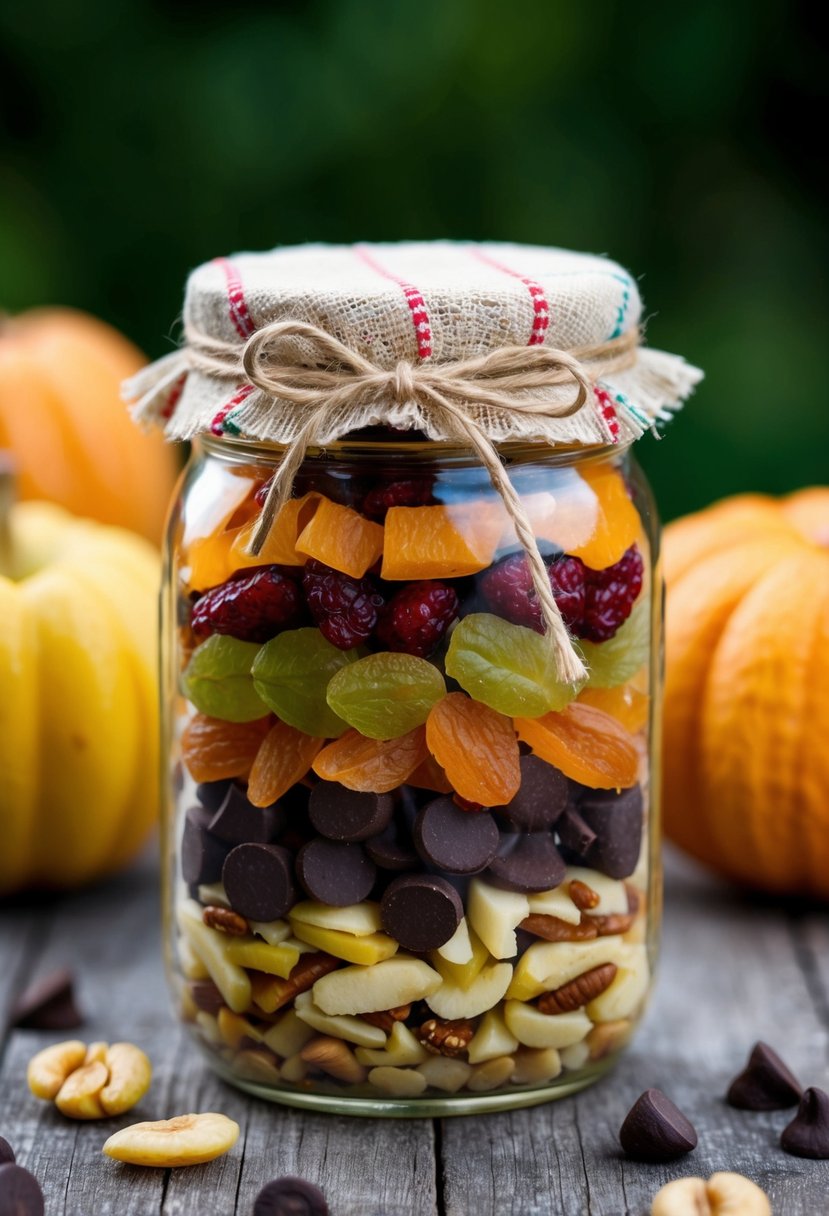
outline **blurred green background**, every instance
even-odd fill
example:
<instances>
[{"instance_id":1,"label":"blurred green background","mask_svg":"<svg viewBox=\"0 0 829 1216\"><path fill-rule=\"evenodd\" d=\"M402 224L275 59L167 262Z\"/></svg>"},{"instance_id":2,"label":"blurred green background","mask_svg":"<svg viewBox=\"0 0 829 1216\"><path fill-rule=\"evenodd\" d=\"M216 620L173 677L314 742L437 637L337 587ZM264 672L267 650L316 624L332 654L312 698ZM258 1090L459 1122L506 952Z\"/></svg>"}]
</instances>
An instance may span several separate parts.
<instances>
[{"instance_id":1,"label":"blurred green background","mask_svg":"<svg viewBox=\"0 0 829 1216\"><path fill-rule=\"evenodd\" d=\"M154 357L170 350L185 275L194 264L217 254L301 241L449 237L512 239L609 253L641 277L651 344L682 352L707 370L707 380L660 445L646 437L639 448L667 518L743 488L777 491L827 479L824 356L828 316L822 183L825 170L803 116L821 126L829 73L818 33L819 9L783 0L698 0L689 6L642 2L501 4L488 0L421 0L414 5L363 0L176 5L156 0L89 0L13 3L0 3L0 83L5 129L0 182L0 304L10 311L56 301L88 309L119 325Z\"/></svg>"}]
</instances>

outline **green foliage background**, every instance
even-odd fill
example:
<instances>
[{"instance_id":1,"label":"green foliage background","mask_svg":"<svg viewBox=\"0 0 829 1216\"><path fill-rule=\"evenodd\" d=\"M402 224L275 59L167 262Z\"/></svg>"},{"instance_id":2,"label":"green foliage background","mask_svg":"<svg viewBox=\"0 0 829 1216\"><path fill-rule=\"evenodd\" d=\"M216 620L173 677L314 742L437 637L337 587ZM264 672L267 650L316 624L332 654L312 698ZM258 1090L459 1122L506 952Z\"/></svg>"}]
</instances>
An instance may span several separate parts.
<instances>
[{"instance_id":1,"label":"green foliage background","mask_svg":"<svg viewBox=\"0 0 829 1216\"><path fill-rule=\"evenodd\" d=\"M328 0L178 4L153 0L3 0L0 4L0 85L5 131L0 181L0 303L11 311L54 301L91 309L126 330L154 357L168 350L186 271L214 254L308 240L456 237L513 239L610 253L641 277L652 344L679 351L706 369L708 379L661 444L644 439L640 451L667 517L740 489L781 491L827 478L824 369L828 312L821 156L802 119L825 119L826 57L804 8L784 0L700 0L681 6L642 0L508 4L485 0Z\"/></svg>"}]
</instances>

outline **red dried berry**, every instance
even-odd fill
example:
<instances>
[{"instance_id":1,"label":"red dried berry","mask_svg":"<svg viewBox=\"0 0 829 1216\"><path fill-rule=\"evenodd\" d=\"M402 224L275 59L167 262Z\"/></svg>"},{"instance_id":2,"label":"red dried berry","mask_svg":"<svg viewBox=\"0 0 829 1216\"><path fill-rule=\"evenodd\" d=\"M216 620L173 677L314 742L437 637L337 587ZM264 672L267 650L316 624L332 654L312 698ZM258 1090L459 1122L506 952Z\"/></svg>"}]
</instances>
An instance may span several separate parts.
<instances>
[{"instance_id":1,"label":"red dried berry","mask_svg":"<svg viewBox=\"0 0 829 1216\"><path fill-rule=\"evenodd\" d=\"M433 487L431 479L425 478L417 480L402 480L375 487L366 495L361 508L363 514L374 520L382 522L390 508L396 506L412 507L429 505L434 503L432 491Z\"/></svg>"},{"instance_id":2,"label":"red dried berry","mask_svg":"<svg viewBox=\"0 0 829 1216\"><path fill-rule=\"evenodd\" d=\"M644 562L635 543L624 554L620 560L611 566L599 571L585 567L585 606L583 619L577 631L579 636L594 642L601 642L613 637L619 628L628 618L642 587Z\"/></svg>"},{"instance_id":3,"label":"red dried berry","mask_svg":"<svg viewBox=\"0 0 829 1216\"><path fill-rule=\"evenodd\" d=\"M315 560L310 560L303 570L303 587L308 606L324 637L339 649L349 649L366 640L375 628L379 610L384 602L374 582L370 578L356 579Z\"/></svg>"},{"instance_id":4,"label":"red dried berry","mask_svg":"<svg viewBox=\"0 0 829 1216\"><path fill-rule=\"evenodd\" d=\"M434 652L459 612L459 601L455 590L446 584L438 581L419 581L407 585L397 592L381 612L376 631L376 638L386 649L426 658Z\"/></svg>"},{"instance_id":5,"label":"red dried berry","mask_svg":"<svg viewBox=\"0 0 829 1216\"><path fill-rule=\"evenodd\" d=\"M212 633L227 634L245 641L265 642L283 630L300 624L303 618L302 597L295 578L285 573L285 568L268 564L238 571L222 584L210 589L198 598L193 605L190 621L194 635L200 639Z\"/></svg>"},{"instance_id":6,"label":"red dried berry","mask_svg":"<svg viewBox=\"0 0 829 1216\"><path fill-rule=\"evenodd\" d=\"M480 590L489 607L497 614L514 623L543 632L541 613L526 556L522 554L514 554L489 569L481 580ZM565 622L572 629L579 629L585 605L585 569L580 559L564 556L556 559L548 566L548 574L553 595Z\"/></svg>"}]
</instances>

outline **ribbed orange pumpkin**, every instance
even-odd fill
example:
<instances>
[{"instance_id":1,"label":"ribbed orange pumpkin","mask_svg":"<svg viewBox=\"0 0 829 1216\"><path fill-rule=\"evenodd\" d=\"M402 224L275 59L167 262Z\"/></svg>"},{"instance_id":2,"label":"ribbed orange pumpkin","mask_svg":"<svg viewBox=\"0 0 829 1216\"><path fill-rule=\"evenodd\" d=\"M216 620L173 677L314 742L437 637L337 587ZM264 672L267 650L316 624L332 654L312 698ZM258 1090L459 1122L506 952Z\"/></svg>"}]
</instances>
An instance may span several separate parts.
<instances>
[{"instance_id":1,"label":"ribbed orange pumpkin","mask_svg":"<svg viewBox=\"0 0 829 1216\"><path fill-rule=\"evenodd\" d=\"M810 488L779 500L757 495L737 496L674 523L666 529L665 570L668 588L664 754L664 806L667 835L690 854L736 881L765 891L829 898L829 488Z\"/></svg>"},{"instance_id":2,"label":"ribbed orange pumpkin","mask_svg":"<svg viewBox=\"0 0 829 1216\"><path fill-rule=\"evenodd\" d=\"M137 531L158 544L176 472L175 456L159 437L138 432L118 394L121 381L139 369L145 361L138 349L112 327L84 313L51 307L0 320L0 449L10 449L14 454L20 498L53 500L76 514Z\"/></svg>"}]
</instances>

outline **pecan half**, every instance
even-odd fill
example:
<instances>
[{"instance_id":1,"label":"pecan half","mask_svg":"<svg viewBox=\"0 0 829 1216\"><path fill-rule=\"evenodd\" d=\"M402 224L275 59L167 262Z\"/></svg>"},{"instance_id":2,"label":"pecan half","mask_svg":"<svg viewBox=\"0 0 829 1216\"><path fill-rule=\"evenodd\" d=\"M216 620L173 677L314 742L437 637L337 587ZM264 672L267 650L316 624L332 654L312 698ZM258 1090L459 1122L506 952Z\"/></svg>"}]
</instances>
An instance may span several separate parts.
<instances>
[{"instance_id":1,"label":"pecan half","mask_svg":"<svg viewBox=\"0 0 829 1216\"><path fill-rule=\"evenodd\" d=\"M537 1007L541 1013L553 1015L572 1012L586 1005L607 989L615 978L618 969L615 963L605 963L587 971L555 990L544 994L537 1002Z\"/></svg>"},{"instance_id":2,"label":"pecan half","mask_svg":"<svg viewBox=\"0 0 829 1216\"><path fill-rule=\"evenodd\" d=\"M554 916L543 914L531 914L519 923L521 928L537 936L549 941L578 941L589 940L597 937L599 932L598 927L592 923L597 917L583 917L580 924L572 924Z\"/></svg>"},{"instance_id":3,"label":"pecan half","mask_svg":"<svg viewBox=\"0 0 829 1216\"><path fill-rule=\"evenodd\" d=\"M634 921L634 914L615 913L601 916L590 916L590 921L595 925L598 936L605 936L623 934L630 929Z\"/></svg>"},{"instance_id":4,"label":"pecan half","mask_svg":"<svg viewBox=\"0 0 829 1216\"><path fill-rule=\"evenodd\" d=\"M238 936L246 936L250 931L247 920L237 913L228 908L208 904L203 910L202 917L204 924L209 927L228 934Z\"/></svg>"},{"instance_id":5,"label":"pecan half","mask_svg":"<svg viewBox=\"0 0 829 1216\"><path fill-rule=\"evenodd\" d=\"M465 1052L474 1034L474 1028L472 1022L466 1019L444 1021L432 1018L420 1026L414 1033L425 1048L432 1053L456 1058Z\"/></svg>"},{"instance_id":6,"label":"pecan half","mask_svg":"<svg viewBox=\"0 0 829 1216\"><path fill-rule=\"evenodd\" d=\"M341 961L323 952L303 953L286 979L257 973L251 977L254 1001L264 1012L270 1014L290 1003L297 995L310 989L317 980L340 966Z\"/></svg>"},{"instance_id":7,"label":"pecan half","mask_svg":"<svg viewBox=\"0 0 829 1216\"><path fill-rule=\"evenodd\" d=\"M595 890L580 880L572 880L569 884L568 891L570 897L572 901L580 911L590 910L598 906L600 902L600 896Z\"/></svg>"},{"instance_id":8,"label":"pecan half","mask_svg":"<svg viewBox=\"0 0 829 1216\"><path fill-rule=\"evenodd\" d=\"M407 1020L411 1013L411 1003L383 1011L368 1012L361 1015L366 1022L381 1029L387 1034L391 1032L395 1022Z\"/></svg>"}]
</instances>

